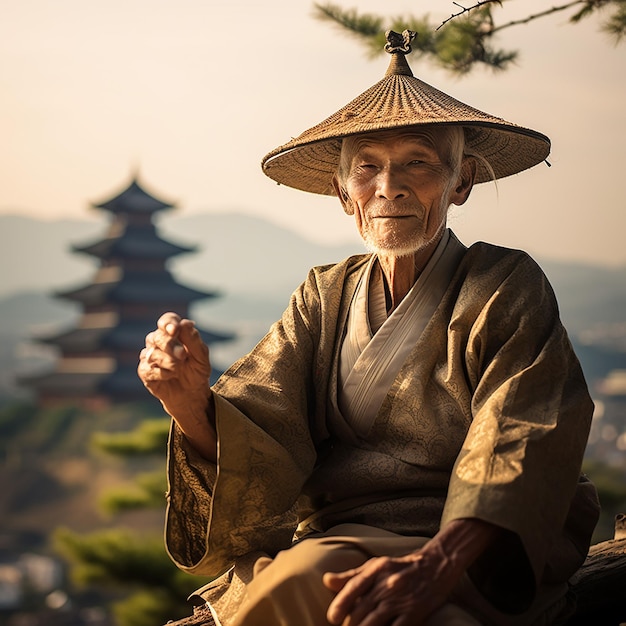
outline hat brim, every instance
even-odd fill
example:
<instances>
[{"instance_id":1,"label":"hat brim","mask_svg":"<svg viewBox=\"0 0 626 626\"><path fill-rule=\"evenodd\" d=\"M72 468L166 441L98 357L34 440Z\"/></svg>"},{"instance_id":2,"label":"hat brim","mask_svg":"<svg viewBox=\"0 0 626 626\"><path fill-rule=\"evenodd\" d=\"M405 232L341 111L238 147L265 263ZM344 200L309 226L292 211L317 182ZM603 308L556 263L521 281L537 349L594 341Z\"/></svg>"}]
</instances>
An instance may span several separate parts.
<instances>
[{"instance_id":1,"label":"hat brim","mask_svg":"<svg viewBox=\"0 0 626 626\"><path fill-rule=\"evenodd\" d=\"M459 101L412 76L391 75L386 77L323 122L304 132L298 137L268 153L262 160L263 172L277 182L297 189L325 195L335 195L332 179L338 168L342 138L354 135L392 129L406 129L437 125L463 126L467 151L477 153L489 163L492 173L479 159L475 184L513 175L544 161L550 153L550 139L541 133L516 125L473 108Z\"/></svg>"}]
</instances>

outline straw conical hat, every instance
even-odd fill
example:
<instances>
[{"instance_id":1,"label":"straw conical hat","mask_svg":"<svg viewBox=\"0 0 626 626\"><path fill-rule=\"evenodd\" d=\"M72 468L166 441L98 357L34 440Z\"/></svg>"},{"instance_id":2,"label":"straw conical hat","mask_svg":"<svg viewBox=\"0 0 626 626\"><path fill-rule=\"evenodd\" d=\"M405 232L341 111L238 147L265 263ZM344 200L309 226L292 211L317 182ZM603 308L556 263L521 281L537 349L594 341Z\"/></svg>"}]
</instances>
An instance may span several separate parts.
<instances>
[{"instance_id":1,"label":"straw conical hat","mask_svg":"<svg viewBox=\"0 0 626 626\"><path fill-rule=\"evenodd\" d=\"M550 139L539 132L519 126L466 105L413 76L405 57L411 50L410 43L416 33L405 31L401 35L389 30L385 48L392 56L390 65L384 78L325 120L267 154L262 161L263 172L277 182L300 190L329 195L335 194L331 181L338 165L342 138L352 135L388 129L437 124L460 125L465 129L466 146L482 155L491 165L496 178L501 178L518 173L545 160L550 152ZM494 176L479 162L476 183L492 180Z\"/></svg>"}]
</instances>

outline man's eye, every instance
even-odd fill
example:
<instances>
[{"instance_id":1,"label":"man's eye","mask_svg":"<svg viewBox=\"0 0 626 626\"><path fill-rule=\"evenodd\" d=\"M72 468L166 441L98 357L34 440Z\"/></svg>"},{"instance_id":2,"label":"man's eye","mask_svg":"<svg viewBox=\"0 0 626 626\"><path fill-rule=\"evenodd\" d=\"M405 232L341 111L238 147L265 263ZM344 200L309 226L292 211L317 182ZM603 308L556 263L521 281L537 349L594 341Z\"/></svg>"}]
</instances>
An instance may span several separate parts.
<instances>
[{"instance_id":1,"label":"man's eye","mask_svg":"<svg viewBox=\"0 0 626 626\"><path fill-rule=\"evenodd\" d=\"M420 165L424 164L424 161L422 160L416 159L409 161L409 165Z\"/></svg>"}]
</instances>

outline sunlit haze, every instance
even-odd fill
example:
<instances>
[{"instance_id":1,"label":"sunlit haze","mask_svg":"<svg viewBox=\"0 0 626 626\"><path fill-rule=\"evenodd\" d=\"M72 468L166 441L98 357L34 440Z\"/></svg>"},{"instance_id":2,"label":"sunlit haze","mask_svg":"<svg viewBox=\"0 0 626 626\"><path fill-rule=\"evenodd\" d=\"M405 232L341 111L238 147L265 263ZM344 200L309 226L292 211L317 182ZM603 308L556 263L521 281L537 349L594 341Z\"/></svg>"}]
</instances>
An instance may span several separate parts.
<instances>
[{"instance_id":1,"label":"sunlit haze","mask_svg":"<svg viewBox=\"0 0 626 626\"><path fill-rule=\"evenodd\" d=\"M384 76L388 55L371 60L357 41L313 17L313 3L306 1L110 0L101 3L82 0L13 0L3 2L0 14L0 213L46 218L102 218L88 207L120 191L135 174L148 190L177 204L179 214L236 211L264 217L320 242L335 243L357 239L352 219L343 214L338 201L277 186L260 171L263 154L317 123ZM523 249L543 258L615 265L626 263L626 214L623 195L626 129L626 42L616 46L600 29L597 17L572 26L563 12L503 31L499 45L522 52L517 65L502 74L482 69L458 79L424 61L409 57L415 75L469 104L552 137L551 169L543 164L514 178L476 188L467 204L456 211L451 225L466 244L479 239ZM446 0L409 1L336 0L339 5L391 16L429 13L434 22L441 21L456 9ZM519 0L494 10L501 21L546 9L546 0Z\"/></svg>"}]
</instances>

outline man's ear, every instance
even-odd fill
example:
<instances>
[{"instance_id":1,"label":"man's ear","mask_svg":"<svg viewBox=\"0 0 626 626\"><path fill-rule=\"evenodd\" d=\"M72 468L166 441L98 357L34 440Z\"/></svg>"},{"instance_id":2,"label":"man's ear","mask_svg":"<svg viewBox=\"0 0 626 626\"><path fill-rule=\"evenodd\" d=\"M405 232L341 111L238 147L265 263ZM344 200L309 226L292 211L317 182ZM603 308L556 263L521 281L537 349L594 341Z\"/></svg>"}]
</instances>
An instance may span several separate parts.
<instances>
[{"instance_id":1,"label":"man's ear","mask_svg":"<svg viewBox=\"0 0 626 626\"><path fill-rule=\"evenodd\" d=\"M461 173L457 186L452 193L450 199L451 203L460 206L466 202L472 190L477 170L477 165L475 159L470 157L469 158L465 157L461 165Z\"/></svg>"},{"instance_id":2,"label":"man's ear","mask_svg":"<svg viewBox=\"0 0 626 626\"><path fill-rule=\"evenodd\" d=\"M347 192L344 187L340 184L336 175L334 175L332 181L333 186L336 194L341 204L344 211L347 215L354 215L354 208Z\"/></svg>"}]
</instances>

